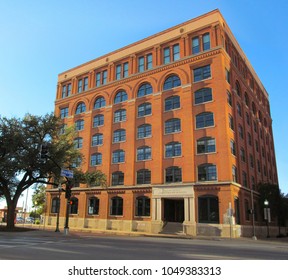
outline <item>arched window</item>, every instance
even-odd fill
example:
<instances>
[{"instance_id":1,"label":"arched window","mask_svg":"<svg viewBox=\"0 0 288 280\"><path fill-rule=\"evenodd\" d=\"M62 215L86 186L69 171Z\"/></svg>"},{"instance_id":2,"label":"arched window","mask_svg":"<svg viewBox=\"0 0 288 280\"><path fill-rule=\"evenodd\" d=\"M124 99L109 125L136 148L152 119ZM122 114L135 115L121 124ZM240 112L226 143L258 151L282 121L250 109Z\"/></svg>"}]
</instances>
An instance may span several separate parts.
<instances>
[{"instance_id":1,"label":"arched window","mask_svg":"<svg viewBox=\"0 0 288 280\"><path fill-rule=\"evenodd\" d=\"M142 161L151 159L151 147L147 146L142 146L137 149L137 161Z\"/></svg>"},{"instance_id":2,"label":"arched window","mask_svg":"<svg viewBox=\"0 0 288 280\"><path fill-rule=\"evenodd\" d=\"M196 116L196 127L197 129L202 128L214 126L214 116L212 112L204 112L197 115Z\"/></svg>"},{"instance_id":3,"label":"arched window","mask_svg":"<svg viewBox=\"0 0 288 280\"><path fill-rule=\"evenodd\" d=\"M114 100L114 104L116 104L126 101L128 98L128 96L126 92L122 90L118 92L115 96Z\"/></svg>"},{"instance_id":4,"label":"arched window","mask_svg":"<svg viewBox=\"0 0 288 280\"><path fill-rule=\"evenodd\" d=\"M115 130L113 133L113 143L115 143L122 142L126 140L126 130L124 129L117 129L119 130Z\"/></svg>"},{"instance_id":5,"label":"arched window","mask_svg":"<svg viewBox=\"0 0 288 280\"><path fill-rule=\"evenodd\" d=\"M248 108L250 104L249 98L247 93L246 91L244 96L245 100L245 103Z\"/></svg>"},{"instance_id":6,"label":"arched window","mask_svg":"<svg viewBox=\"0 0 288 280\"><path fill-rule=\"evenodd\" d=\"M98 146L103 144L103 134L99 133L96 134L92 136L92 141L91 145L94 146Z\"/></svg>"},{"instance_id":7,"label":"arched window","mask_svg":"<svg viewBox=\"0 0 288 280\"><path fill-rule=\"evenodd\" d=\"M151 171L147 169L142 169L137 171L137 184L150 184L151 182Z\"/></svg>"},{"instance_id":8,"label":"arched window","mask_svg":"<svg viewBox=\"0 0 288 280\"><path fill-rule=\"evenodd\" d=\"M182 180L182 169L176 166L173 166L166 168L165 180L166 183L181 182Z\"/></svg>"},{"instance_id":9,"label":"arched window","mask_svg":"<svg viewBox=\"0 0 288 280\"><path fill-rule=\"evenodd\" d=\"M151 85L152 84L146 83L145 83L141 85L138 90L137 97L140 97L152 94L153 90L153 89Z\"/></svg>"},{"instance_id":10,"label":"arched window","mask_svg":"<svg viewBox=\"0 0 288 280\"><path fill-rule=\"evenodd\" d=\"M138 106L138 117L143 117L149 115L153 114L152 113L152 107L151 103L145 102L147 103L144 103Z\"/></svg>"},{"instance_id":11,"label":"arched window","mask_svg":"<svg viewBox=\"0 0 288 280\"><path fill-rule=\"evenodd\" d=\"M150 216L150 198L146 196L141 196L136 198L136 204L135 215L138 216Z\"/></svg>"},{"instance_id":12,"label":"arched window","mask_svg":"<svg viewBox=\"0 0 288 280\"><path fill-rule=\"evenodd\" d=\"M198 222L201 223L219 223L219 204L218 197L216 196L210 195L212 196L206 195L208 196L202 196L198 197Z\"/></svg>"},{"instance_id":13,"label":"arched window","mask_svg":"<svg viewBox=\"0 0 288 280\"><path fill-rule=\"evenodd\" d=\"M73 196L70 200L70 214L78 214L78 198L74 197Z\"/></svg>"},{"instance_id":14,"label":"arched window","mask_svg":"<svg viewBox=\"0 0 288 280\"><path fill-rule=\"evenodd\" d=\"M123 215L123 198L122 198L118 196L114 196L116 197L112 197L110 201L110 215L121 216Z\"/></svg>"},{"instance_id":15,"label":"arched window","mask_svg":"<svg viewBox=\"0 0 288 280\"><path fill-rule=\"evenodd\" d=\"M88 215L98 215L99 213L99 199L96 197L91 197L90 199L89 197L88 204Z\"/></svg>"},{"instance_id":16,"label":"arched window","mask_svg":"<svg viewBox=\"0 0 288 280\"><path fill-rule=\"evenodd\" d=\"M171 142L165 145L165 157L168 158L179 156L181 156L181 149L182 151L181 147L181 143L179 142Z\"/></svg>"},{"instance_id":17,"label":"arched window","mask_svg":"<svg viewBox=\"0 0 288 280\"><path fill-rule=\"evenodd\" d=\"M177 118L172 118L174 119L170 119L165 122L165 134L169 134L179 132L181 131L181 120Z\"/></svg>"},{"instance_id":18,"label":"arched window","mask_svg":"<svg viewBox=\"0 0 288 280\"><path fill-rule=\"evenodd\" d=\"M86 111L86 106L84 102L81 102L77 105L75 114L78 115L76 114L80 114Z\"/></svg>"},{"instance_id":19,"label":"arched window","mask_svg":"<svg viewBox=\"0 0 288 280\"><path fill-rule=\"evenodd\" d=\"M112 174L112 186L120 185L124 185L124 173L120 171L118 171L113 173Z\"/></svg>"},{"instance_id":20,"label":"arched window","mask_svg":"<svg viewBox=\"0 0 288 280\"><path fill-rule=\"evenodd\" d=\"M104 124L104 115L100 114L95 116L94 115L93 122L93 127L97 127L105 125Z\"/></svg>"},{"instance_id":21,"label":"arched window","mask_svg":"<svg viewBox=\"0 0 288 280\"><path fill-rule=\"evenodd\" d=\"M84 129L84 120L82 119L78 120L75 122L75 129L76 131L80 131Z\"/></svg>"},{"instance_id":22,"label":"arched window","mask_svg":"<svg viewBox=\"0 0 288 280\"><path fill-rule=\"evenodd\" d=\"M106 102L104 98L105 97L98 97L95 101L94 105L94 109L98 109L106 106Z\"/></svg>"},{"instance_id":23,"label":"arched window","mask_svg":"<svg viewBox=\"0 0 288 280\"><path fill-rule=\"evenodd\" d=\"M74 145L76 149L79 149L83 147L83 138L79 137L78 137L74 139Z\"/></svg>"},{"instance_id":24,"label":"arched window","mask_svg":"<svg viewBox=\"0 0 288 280\"><path fill-rule=\"evenodd\" d=\"M126 111L125 109L121 109L114 112L114 123L123 122L121 121L126 121Z\"/></svg>"},{"instance_id":25,"label":"arched window","mask_svg":"<svg viewBox=\"0 0 288 280\"><path fill-rule=\"evenodd\" d=\"M238 81L236 81L236 92L239 97L241 97L241 89L240 85Z\"/></svg>"},{"instance_id":26,"label":"arched window","mask_svg":"<svg viewBox=\"0 0 288 280\"><path fill-rule=\"evenodd\" d=\"M212 153L216 151L216 147L215 138L209 137L204 137L197 140L197 154Z\"/></svg>"},{"instance_id":27,"label":"arched window","mask_svg":"<svg viewBox=\"0 0 288 280\"><path fill-rule=\"evenodd\" d=\"M102 154L100 153L95 153L91 155L91 166L95 166L103 164L102 163Z\"/></svg>"},{"instance_id":28,"label":"arched window","mask_svg":"<svg viewBox=\"0 0 288 280\"><path fill-rule=\"evenodd\" d=\"M212 101L212 89L210 88L204 88L197 90L194 94L194 103L197 104L205 103L211 101Z\"/></svg>"},{"instance_id":29,"label":"arched window","mask_svg":"<svg viewBox=\"0 0 288 280\"><path fill-rule=\"evenodd\" d=\"M180 108L180 97L177 95L173 96L172 96L165 99L165 111L168 111Z\"/></svg>"},{"instance_id":30,"label":"arched window","mask_svg":"<svg viewBox=\"0 0 288 280\"><path fill-rule=\"evenodd\" d=\"M167 78L166 79L163 86L163 90L168 90L181 85L181 81L179 77L176 75L172 75Z\"/></svg>"},{"instance_id":31,"label":"arched window","mask_svg":"<svg viewBox=\"0 0 288 280\"><path fill-rule=\"evenodd\" d=\"M123 150L117 150L113 152L112 157L112 163L123 163L125 160L125 151Z\"/></svg>"},{"instance_id":32,"label":"arched window","mask_svg":"<svg viewBox=\"0 0 288 280\"><path fill-rule=\"evenodd\" d=\"M54 197L52 200L51 209L51 213L57 213L59 212L60 202L59 198L58 197Z\"/></svg>"},{"instance_id":33,"label":"arched window","mask_svg":"<svg viewBox=\"0 0 288 280\"><path fill-rule=\"evenodd\" d=\"M217 179L217 174L216 165L208 163L207 164L203 164L198 166L198 181L216 181Z\"/></svg>"},{"instance_id":34,"label":"arched window","mask_svg":"<svg viewBox=\"0 0 288 280\"><path fill-rule=\"evenodd\" d=\"M152 129L152 126L149 124L145 124L138 126L137 131L137 138L140 139L146 138L151 136L152 132L151 133Z\"/></svg>"}]
</instances>

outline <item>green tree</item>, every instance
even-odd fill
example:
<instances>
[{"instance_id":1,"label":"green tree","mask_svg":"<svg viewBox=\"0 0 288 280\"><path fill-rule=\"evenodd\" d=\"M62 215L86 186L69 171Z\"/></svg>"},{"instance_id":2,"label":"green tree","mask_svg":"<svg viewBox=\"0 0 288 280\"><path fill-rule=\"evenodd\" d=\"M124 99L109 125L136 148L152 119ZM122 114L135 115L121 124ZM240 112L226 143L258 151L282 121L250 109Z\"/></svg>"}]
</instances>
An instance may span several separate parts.
<instances>
[{"instance_id":1,"label":"green tree","mask_svg":"<svg viewBox=\"0 0 288 280\"><path fill-rule=\"evenodd\" d=\"M35 184L52 184L57 186L60 181L60 168L71 168L72 164L80 158L82 158L81 154L75 149L73 140L74 138L74 129L66 129L64 133L59 133L63 125L62 120L56 117L52 114L48 114L44 116L35 116L28 114L22 119L13 118L9 119L0 117L0 193L5 197L8 209L7 218L7 228L11 230L14 228L14 222L15 210L19 198L24 191ZM42 147L48 147L48 154L44 158L40 157Z\"/></svg>"},{"instance_id":2,"label":"green tree","mask_svg":"<svg viewBox=\"0 0 288 280\"><path fill-rule=\"evenodd\" d=\"M35 216L37 215L38 217L43 214L44 214L45 209L46 195L46 186L43 184L39 184L41 185L37 185L34 192L32 196L32 205L35 209Z\"/></svg>"},{"instance_id":3,"label":"green tree","mask_svg":"<svg viewBox=\"0 0 288 280\"><path fill-rule=\"evenodd\" d=\"M287 212L287 203L284 195L281 191L278 185L271 184L267 183L260 183L258 186L260 195L259 202L262 208L263 211L264 207L264 201L267 199L269 203L269 207L271 212L271 216L276 218L279 228L279 235L280 233L280 227L285 225L288 213Z\"/></svg>"}]
</instances>

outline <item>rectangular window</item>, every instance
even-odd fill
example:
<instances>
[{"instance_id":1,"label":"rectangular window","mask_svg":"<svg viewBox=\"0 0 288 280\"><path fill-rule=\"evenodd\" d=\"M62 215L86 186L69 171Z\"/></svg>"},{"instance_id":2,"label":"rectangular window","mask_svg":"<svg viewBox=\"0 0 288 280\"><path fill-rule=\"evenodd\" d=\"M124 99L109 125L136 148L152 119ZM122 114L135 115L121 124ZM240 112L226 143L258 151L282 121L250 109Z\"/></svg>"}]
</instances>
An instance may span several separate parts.
<instances>
[{"instance_id":1,"label":"rectangular window","mask_svg":"<svg viewBox=\"0 0 288 280\"><path fill-rule=\"evenodd\" d=\"M200 52L199 37L196 37L192 38L192 54L196 54Z\"/></svg>"},{"instance_id":2,"label":"rectangular window","mask_svg":"<svg viewBox=\"0 0 288 280\"><path fill-rule=\"evenodd\" d=\"M175 44L174 46L173 44L173 61L179 60L180 58L180 51L179 44Z\"/></svg>"},{"instance_id":3,"label":"rectangular window","mask_svg":"<svg viewBox=\"0 0 288 280\"><path fill-rule=\"evenodd\" d=\"M123 75L124 79L126 77L128 77L129 73L129 66L128 62L127 62L123 64Z\"/></svg>"},{"instance_id":4,"label":"rectangular window","mask_svg":"<svg viewBox=\"0 0 288 280\"><path fill-rule=\"evenodd\" d=\"M226 80L230 85L230 71L229 70L225 68L225 76Z\"/></svg>"},{"instance_id":5,"label":"rectangular window","mask_svg":"<svg viewBox=\"0 0 288 280\"><path fill-rule=\"evenodd\" d=\"M104 70L102 73L102 83L104 86L107 82L107 70Z\"/></svg>"},{"instance_id":6,"label":"rectangular window","mask_svg":"<svg viewBox=\"0 0 288 280\"><path fill-rule=\"evenodd\" d=\"M152 54L148 54L146 58L147 70L152 69L153 66L152 61Z\"/></svg>"},{"instance_id":7,"label":"rectangular window","mask_svg":"<svg viewBox=\"0 0 288 280\"><path fill-rule=\"evenodd\" d=\"M78 93L81 93L82 91L82 86L83 82L81 78L79 81L78 79Z\"/></svg>"},{"instance_id":8,"label":"rectangular window","mask_svg":"<svg viewBox=\"0 0 288 280\"><path fill-rule=\"evenodd\" d=\"M163 60L164 64L170 63L170 49L171 48L167 47L165 48L164 49L164 62Z\"/></svg>"},{"instance_id":9,"label":"rectangular window","mask_svg":"<svg viewBox=\"0 0 288 280\"><path fill-rule=\"evenodd\" d=\"M100 86L101 84L101 73L97 73L96 76L96 87Z\"/></svg>"},{"instance_id":10,"label":"rectangular window","mask_svg":"<svg viewBox=\"0 0 288 280\"><path fill-rule=\"evenodd\" d=\"M88 77L85 77L84 80L84 85L83 89L84 91L88 90Z\"/></svg>"},{"instance_id":11,"label":"rectangular window","mask_svg":"<svg viewBox=\"0 0 288 280\"><path fill-rule=\"evenodd\" d=\"M210 48L210 34L208 33L204 35L203 36L203 51L209 50Z\"/></svg>"},{"instance_id":12,"label":"rectangular window","mask_svg":"<svg viewBox=\"0 0 288 280\"><path fill-rule=\"evenodd\" d=\"M60 115L61 119L68 117L68 107L64 107L66 108L61 108L60 111Z\"/></svg>"},{"instance_id":13,"label":"rectangular window","mask_svg":"<svg viewBox=\"0 0 288 280\"><path fill-rule=\"evenodd\" d=\"M116 68L116 80L117 80L121 79L122 65L117 65Z\"/></svg>"},{"instance_id":14,"label":"rectangular window","mask_svg":"<svg viewBox=\"0 0 288 280\"><path fill-rule=\"evenodd\" d=\"M138 72L143 72L145 69L144 61L144 57L139 57L138 60Z\"/></svg>"},{"instance_id":15,"label":"rectangular window","mask_svg":"<svg viewBox=\"0 0 288 280\"><path fill-rule=\"evenodd\" d=\"M207 66L200 67L193 70L194 80L194 82L196 82L207 79L211 77L211 70L210 65L205 65Z\"/></svg>"}]
</instances>

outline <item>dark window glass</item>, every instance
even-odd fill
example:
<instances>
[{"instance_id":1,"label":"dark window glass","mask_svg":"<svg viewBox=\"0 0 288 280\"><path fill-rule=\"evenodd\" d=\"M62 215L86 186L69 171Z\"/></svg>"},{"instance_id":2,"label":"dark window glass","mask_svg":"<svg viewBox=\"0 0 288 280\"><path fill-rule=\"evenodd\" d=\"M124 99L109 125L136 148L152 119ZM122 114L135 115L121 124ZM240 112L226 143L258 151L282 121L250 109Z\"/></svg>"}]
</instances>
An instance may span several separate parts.
<instances>
[{"instance_id":1,"label":"dark window glass","mask_svg":"<svg viewBox=\"0 0 288 280\"><path fill-rule=\"evenodd\" d=\"M115 123L119 122L126 121L126 111L125 109L121 109L116 111L115 110L114 117L114 121Z\"/></svg>"},{"instance_id":2,"label":"dark window glass","mask_svg":"<svg viewBox=\"0 0 288 280\"><path fill-rule=\"evenodd\" d=\"M163 60L164 64L166 64L170 62L170 49L171 48L168 47L164 48L164 62Z\"/></svg>"},{"instance_id":3,"label":"dark window glass","mask_svg":"<svg viewBox=\"0 0 288 280\"><path fill-rule=\"evenodd\" d=\"M179 44L175 44L174 46L173 44L173 61L179 60L180 58L180 51Z\"/></svg>"},{"instance_id":4,"label":"dark window glass","mask_svg":"<svg viewBox=\"0 0 288 280\"><path fill-rule=\"evenodd\" d=\"M84 120L80 119L82 120L77 120L75 123L75 129L76 131L80 131L84 129Z\"/></svg>"},{"instance_id":5,"label":"dark window glass","mask_svg":"<svg viewBox=\"0 0 288 280\"><path fill-rule=\"evenodd\" d=\"M58 213L60 204L60 201L58 197L56 197L52 199L51 212L52 213Z\"/></svg>"},{"instance_id":6,"label":"dark window glass","mask_svg":"<svg viewBox=\"0 0 288 280\"><path fill-rule=\"evenodd\" d=\"M140 139L150 137L152 133L151 132L152 128L150 124L146 124L139 126L137 132L137 138Z\"/></svg>"},{"instance_id":7,"label":"dark window glass","mask_svg":"<svg viewBox=\"0 0 288 280\"><path fill-rule=\"evenodd\" d=\"M205 113L198 114L196 117L196 127L197 129L202 128L213 126L214 126L214 118L213 113L209 112L203 112Z\"/></svg>"},{"instance_id":8,"label":"dark window glass","mask_svg":"<svg viewBox=\"0 0 288 280\"><path fill-rule=\"evenodd\" d=\"M93 119L93 127L96 127L104 125L104 115L96 115Z\"/></svg>"},{"instance_id":9,"label":"dark window glass","mask_svg":"<svg viewBox=\"0 0 288 280\"><path fill-rule=\"evenodd\" d=\"M122 142L126 140L126 130L124 129L121 129L114 131L113 136L113 143Z\"/></svg>"},{"instance_id":10,"label":"dark window glass","mask_svg":"<svg viewBox=\"0 0 288 280\"><path fill-rule=\"evenodd\" d=\"M209 50L210 48L210 34L208 33L206 34L204 34L203 37L203 51Z\"/></svg>"},{"instance_id":11,"label":"dark window glass","mask_svg":"<svg viewBox=\"0 0 288 280\"><path fill-rule=\"evenodd\" d=\"M207 102L212 101L212 89L210 88L203 88L199 90L197 90L194 94L194 100L195 104L199 104Z\"/></svg>"},{"instance_id":12,"label":"dark window glass","mask_svg":"<svg viewBox=\"0 0 288 280\"><path fill-rule=\"evenodd\" d=\"M119 171L120 172L114 172L112 175L112 184L113 186L118 185L124 185L124 173Z\"/></svg>"},{"instance_id":13,"label":"dark window glass","mask_svg":"<svg viewBox=\"0 0 288 280\"><path fill-rule=\"evenodd\" d=\"M121 215L119 216L123 215L123 200L122 198L117 196L118 197L112 197L110 203L111 201L110 210L110 215Z\"/></svg>"},{"instance_id":14,"label":"dark window glass","mask_svg":"<svg viewBox=\"0 0 288 280\"><path fill-rule=\"evenodd\" d=\"M151 147L145 146L141 147L140 146L137 150L137 161L140 161L147 160L151 159Z\"/></svg>"},{"instance_id":15,"label":"dark window glass","mask_svg":"<svg viewBox=\"0 0 288 280\"><path fill-rule=\"evenodd\" d=\"M137 184L150 184L151 182L151 171L147 169L142 169L138 171L137 172Z\"/></svg>"},{"instance_id":16,"label":"dark window glass","mask_svg":"<svg viewBox=\"0 0 288 280\"><path fill-rule=\"evenodd\" d=\"M182 172L181 168L173 166L166 169L165 180L166 183L179 182L183 181L182 180Z\"/></svg>"},{"instance_id":17,"label":"dark window glass","mask_svg":"<svg viewBox=\"0 0 288 280\"><path fill-rule=\"evenodd\" d=\"M60 116L62 119L68 117L68 107L64 107L66 108L61 108L60 111Z\"/></svg>"},{"instance_id":18,"label":"dark window glass","mask_svg":"<svg viewBox=\"0 0 288 280\"><path fill-rule=\"evenodd\" d=\"M218 197L210 196L203 196L198 198L198 217L199 223L219 223L219 206Z\"/></svg>"},{"instance_id":19,"label":"dark window glass","mask_svg":"<svg viewBox=\"0 0 288 280\"><path fill-rule=\"evenodd\" d=\"M138 106L138 117L142 117L144 116L151 115L152 113L152 107L151 103L144 103Z\"/></svg>"},{"instance_id":20,"label":"dark window glass","mask_svg":"<svg viewBox=\"0 0 288 280\"><path fill-rule=\"evenodd\" d=\"M203 164L198 166L198 181L213 181L217 180L217 176L216 165L210 164Z\"/></svg>"},{"instance_id":21,"label":"dark window glass","mask_svg":"<svg viewBox=\"0 0 288 280\"><path fill-rule=\"evenodd\" d=\"M119 91L116 95L114 99L114 104L116 104L126 101L128 98L128 96L126 92L124 91Z\"/></svg>"},{"instance_id":22,"label":"dark window glass","mask_svg":"<svg viewBox=\"0 0 288 280\"><path fill-rule=\"evenodd\" d=\"M113 152L112 157L112 162L115 163L123 163L125 160L125 152L122 150L117 150Z\"/></svg>"},{"instance_id":23,"label":"dark window glass","mask_svg":"<svg viewBox=\"0 0 288 280\"><path fill-rule=\"evenodd\" d=\"M198 154L207 153L212 153L216 151L216 146L215 139L210 137L205 137L198 140L197 141L197 152Z\"/></svg>"},{"instance_id":24,"label":"dark window glass","mask_svg":"<svg viewBox=\"0 0 288 280\"><path fill-rule=\"evenodd\" d=\"M69 200L71 201L70 208L70 214L78 214L78 199L75 197L74 197Z\"/></svg>"},{"instance_id":25,"label":"dark window glass","mask_svg":"<svg viewBox=\"0 0 288 280\"><path fill-rule=\"evenodd\" d=\"M199 37L196 37L192 38L192 54L196 54L200 52Z\"/></svg>"},{"instance_id":26,"label":"dark window glass","mask_svg":"<svg viewBox=\"0 0 288 280\"><path fill-rule=\"evenodd\" d=\"M138 90L137 97L140 97L152 94L153 90L151 84L147 83L145 83L141 85Z\"/></svg>"},{"instance_id":27,"label":"dark window glass","mask_svg":"<svg viewBox=\"0 0 288 280\"><path fill-rule=\"evenodd\" d=\"M165 122L165 134L175 133L176 132L180 132L181 130L181 123L180 119L174 118L176 119L170 119Z\"/></svg>"},{"instance_id":28,"label":"dark window glass","mask_svg":"<svg viewBox=\"0 0 288 280\"><path fill-rule=\"evenodd\" d=\"M98 146L103 144L103 134L98 133L98 134L93 135L92 138L92 146Z\"/></svg>"},{"instance_id":29,"label":"dark window glass","mask_svg":"<svg viewBox=\"0 0 288 280\"><path fill-rule=\"evenodd\" d=\"M100 98L97 98L94 104L94 109L98 109L106 106L106 102L104 98L102 97L98 97Z\"/></svg>"},{"instance_id":30,"label":"dark window glass","mask_svg":"<svg viewBox=\"0 0 288 280\"><path fill-rule=\"evenodd\" d=\"M91 157L91 166L95 166L103 164L102 163L102 154L100 153L94 153L96 154L92 154Z\"/></svg>"},{"instance_id":31,"label":"dark window glass","mask_svg":"<svg viewBox=\"0 0 288 280\"><path fill-rule=\"evenodd\" d=\"M86 111L86 105L82 102L77 105L75 114L80 114Z\"/></svg>"},{"instance_id":32,"label":"dark window glass","mask_svg":"<svg viewBox=\"0 0 288 280\"><path fill-rule=\"evenodd\" d=\"M180 97L178 96L172 96L165 99L165 111L168 111L173 110L179 108L180 108Z\"/></svg>"},{"instance_id":33,"label":"dark window glass","mask_svg":"<svg viewBox=\"0 0 288 280\"><path fill-rule=\"evenodd\" d=\"M150 216L150 198L145 196L141 196L136 198L136 207L135 212L136 216Z\"/></svg>"},{"instance_id":34,"label":"dark window glass","mask_svg":"<svg viewBox=\"0 0 288 280\"><path fill-rule=\"evenodd\" d=\"M204 67L197 68L193 70L194 80L194 82L196 82L207 79L211 77L211 72L210 65L206 65L208 66L202 66Z\"/></svg>"},{"instance_id":35,"label":"dark window glass","mask_svg":"<svg viewBox=\"0 0 288 280\"><path fill-rule=\"evenodd\" d=\"M181 81L179 77L177 75L173 75L171 76L170 76L166 79L164 83L163 90L166 90L171 89L175 87L177 87L181 85Z\"/></svg>"},{"instance_id":36,"label":"dark window glass","mask_svg":"<svg viewBox=\"0 0 288 280\"><path fill-rule=\"evenodd\" d=\"M165 157L168 158L172 157L181 156L181 143L177 142L172 142L165 145Z\"/></svg>"},{"instance_id":37,"label":"dark window glass","mask_svg":"<svg viewBox=\"0 0 288 280\"><path fill-rule=\"evenodd\" d=\"M88 204L88 215L98 215L99 213L99 199L95 197L93 197L89 199Z\"/></svg>"}]
</instances>

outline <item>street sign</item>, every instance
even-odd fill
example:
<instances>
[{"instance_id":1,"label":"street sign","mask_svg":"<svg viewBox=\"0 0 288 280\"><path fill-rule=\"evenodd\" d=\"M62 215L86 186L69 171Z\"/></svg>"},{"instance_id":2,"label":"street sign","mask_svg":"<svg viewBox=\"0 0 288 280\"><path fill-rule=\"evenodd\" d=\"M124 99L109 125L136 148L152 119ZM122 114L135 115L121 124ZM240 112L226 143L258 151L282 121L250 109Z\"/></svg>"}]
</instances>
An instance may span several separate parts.
<instances>
[{"instance_id":1,"label":"street sign","mask_svg":"<svg viewBox=\"0 0 288 280\"><path fill-rule=\"evenodd\" d=\"M61 174L59 175L69 178L73 178L73 171L69 170L61 169Z\"/></svg>"}]
</instances>

